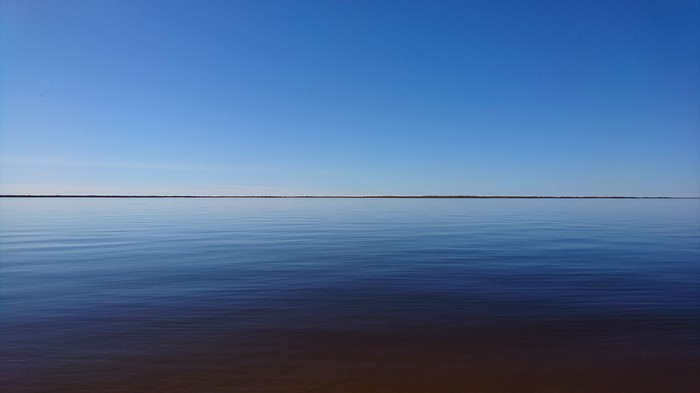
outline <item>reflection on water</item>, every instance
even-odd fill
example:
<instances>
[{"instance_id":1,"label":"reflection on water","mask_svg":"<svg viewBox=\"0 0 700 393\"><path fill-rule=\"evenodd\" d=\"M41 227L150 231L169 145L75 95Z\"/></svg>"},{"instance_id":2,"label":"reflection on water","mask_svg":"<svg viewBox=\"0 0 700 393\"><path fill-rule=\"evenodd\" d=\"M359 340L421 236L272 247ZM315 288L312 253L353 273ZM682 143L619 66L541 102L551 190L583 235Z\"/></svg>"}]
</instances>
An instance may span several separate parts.
<instances>
[{"instance_id":1,"label":"reflection on water","mask_svg":"<svg viewBox=\"0 0 700 393\"><path fill-rule=\"evenodd\" d=\"M458 391L509 392L698 392L700 387L700 205L697 200L137 200L7 199L0 201L0 264L2 388L12 392L174 391L351 392Z\"/></svg>"}]
</instances>

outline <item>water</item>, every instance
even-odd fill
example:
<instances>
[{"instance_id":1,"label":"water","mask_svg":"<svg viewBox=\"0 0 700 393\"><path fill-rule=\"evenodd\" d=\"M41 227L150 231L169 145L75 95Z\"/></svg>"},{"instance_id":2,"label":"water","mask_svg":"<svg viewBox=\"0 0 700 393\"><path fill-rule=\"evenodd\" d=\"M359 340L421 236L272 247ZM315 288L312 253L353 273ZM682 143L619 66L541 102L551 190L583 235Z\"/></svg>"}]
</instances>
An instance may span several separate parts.
<instances>
[{"instance_id":1,"label":"water","mask_svg":"<svg viewBox=\"0 0 700 393\"><path fill-rule=\"evenodd\" d=\"M406 200L384 199L5 199L0 201L0 285L2 390L16 392L654 392L700 392L700 200Z\"/></svg>"}]
</instances>

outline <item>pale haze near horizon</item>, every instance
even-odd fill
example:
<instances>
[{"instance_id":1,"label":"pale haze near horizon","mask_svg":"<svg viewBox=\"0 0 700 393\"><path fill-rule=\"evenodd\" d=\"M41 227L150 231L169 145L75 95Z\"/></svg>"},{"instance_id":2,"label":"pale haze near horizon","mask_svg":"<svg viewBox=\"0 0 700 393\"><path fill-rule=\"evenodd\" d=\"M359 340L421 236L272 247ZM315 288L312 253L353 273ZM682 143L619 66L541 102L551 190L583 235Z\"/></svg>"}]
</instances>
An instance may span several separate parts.
<instances>
[{"instance_id":1,"label":"pale haze near horizon","mask_svg":"<svg viewBox=\"0 0 700 393\"><path fill-rule=\"evenodd\" d=\"M700 4L695 1L640 2L636 1L486 1L482 2L326 1L65 1L1 0L0 194L393 195L631 195L700 196Z\"/></svg>"}]
</instances>

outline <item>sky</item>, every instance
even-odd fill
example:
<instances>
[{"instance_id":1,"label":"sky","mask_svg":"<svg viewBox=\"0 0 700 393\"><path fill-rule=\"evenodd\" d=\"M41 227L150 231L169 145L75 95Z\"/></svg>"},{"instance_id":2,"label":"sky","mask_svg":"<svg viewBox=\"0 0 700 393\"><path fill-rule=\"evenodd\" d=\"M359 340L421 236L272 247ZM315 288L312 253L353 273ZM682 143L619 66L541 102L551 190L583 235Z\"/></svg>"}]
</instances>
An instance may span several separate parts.
<instances>
[{"instance_id":1,"label":"sky","mask_svg":"<svg viewBox=\"0 0 700 393\"><path fill-rule=\"evenodd\" d=\"M575 195L700 196L700 2L693 0L576 0L393 1L139 0L0 0L0 194L377 195Z\"/></svg>"}]
</instances>

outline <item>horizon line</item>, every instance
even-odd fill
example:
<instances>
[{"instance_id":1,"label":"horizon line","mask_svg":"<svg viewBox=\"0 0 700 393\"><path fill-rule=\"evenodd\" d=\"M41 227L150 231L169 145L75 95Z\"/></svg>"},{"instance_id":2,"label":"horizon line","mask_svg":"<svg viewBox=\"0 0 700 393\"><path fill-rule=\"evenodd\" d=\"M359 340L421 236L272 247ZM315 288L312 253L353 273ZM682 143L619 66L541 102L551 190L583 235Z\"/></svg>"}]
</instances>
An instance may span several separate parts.
<instances>
[{"instance_id":1,"label":"horizon line","mask_svg":"<svg viewBox=\"0 0 700 393\"><path fill-rule=\"evenodd\" d=\"M110 195L88 194L13 194L1 195L0 193L0 198L202 198L261 199L341 199L453 199L700 199L700 196L610 196L588 195L577 196L565 195L560 196L550 195L127 195L122 195L116 194Z\"/></svg>"}]
</instances>

